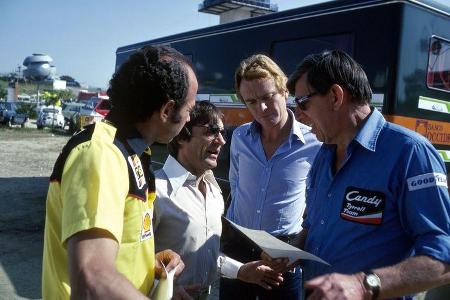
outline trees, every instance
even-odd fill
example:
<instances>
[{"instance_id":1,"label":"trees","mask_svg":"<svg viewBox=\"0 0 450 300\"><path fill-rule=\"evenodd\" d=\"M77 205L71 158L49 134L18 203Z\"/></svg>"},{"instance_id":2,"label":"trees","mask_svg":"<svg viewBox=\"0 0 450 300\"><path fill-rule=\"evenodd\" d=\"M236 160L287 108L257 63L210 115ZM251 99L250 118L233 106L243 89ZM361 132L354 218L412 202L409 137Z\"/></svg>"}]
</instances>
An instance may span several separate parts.
<instances>
[{"instance_id":1,"label":"trees","mask_svg":"<svg viewBox=\"0 0 450 300\"><path fill-rule=\"evenodd\" d=\"M53 105L60 106L61 104L61 100L75 98L75 96L72 92L72 91L67 89L65 90L50 90L52 91L47 90L42 93L42 98L45 99L45 104L48 105Z\"/></svg>"},{"instance_id":2,"label":"trees","mask_svg":"<svg viewBox=\"0 0 450 300\"><path fill-rule=\"evenodd\" d=\"M72 77L68 75L64 75L60 76L61 81L62 80L69 81L74 81L76 80Z\"/></svg>"},{"instance_id":3,"label":"trees","mask_svg":"<svg viewBox=\"0 0 450 300\"><path fill-rule=\"evenodd\" d=\"M68 75L64 75L60 76L61 81L62 80L64 80L66 81L66 85L68 86L79 87L80 85L78 81L77 81L72 77Z\"/></svg>"}]
</instances>

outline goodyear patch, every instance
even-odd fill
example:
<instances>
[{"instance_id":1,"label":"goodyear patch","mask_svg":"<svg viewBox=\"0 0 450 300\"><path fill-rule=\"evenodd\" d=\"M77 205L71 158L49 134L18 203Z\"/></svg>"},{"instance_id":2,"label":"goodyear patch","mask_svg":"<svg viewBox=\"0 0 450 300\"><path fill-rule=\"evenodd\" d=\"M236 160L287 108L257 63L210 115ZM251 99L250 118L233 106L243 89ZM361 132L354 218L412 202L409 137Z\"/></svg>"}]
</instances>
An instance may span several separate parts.
<instances>
[{"instance_id":1,"label":"goodyear patch","mask_svg":"<svg viewBox=\"0 0 450 300\"><path fill-rule=\"evenodd\" d=\"M133 171L137 186L140 190L145 184L145 178L144 173L141 162L138 156L136 154L128 157L128 161Z\"/></svg>"},{"instance_id":2,"label":"goodyear patch","mask_svg":"<svg viewBox=\"0 0 450 300\"><path fill-rule=\"evenodd\" d=\"M425 173L427 174L422 174L417 176L411 177L407 179L408 189L409 191L413 191L431 187L436 186L442 186L447 188L447 178L445 174L441 173Z\"/></svg>"},{"instance_id":3,"label":"goodyear patch","mask_svg":"<svg viewBox=\"0 0 450 300\"><path fill-rule=\"evenodd\" d=\"M152 209L148 209L143 213L141 229L141 235L140 240L143 241L144 241L152 237L153 234L152 221L153 212Z\"/></svg>"}]
</instances>

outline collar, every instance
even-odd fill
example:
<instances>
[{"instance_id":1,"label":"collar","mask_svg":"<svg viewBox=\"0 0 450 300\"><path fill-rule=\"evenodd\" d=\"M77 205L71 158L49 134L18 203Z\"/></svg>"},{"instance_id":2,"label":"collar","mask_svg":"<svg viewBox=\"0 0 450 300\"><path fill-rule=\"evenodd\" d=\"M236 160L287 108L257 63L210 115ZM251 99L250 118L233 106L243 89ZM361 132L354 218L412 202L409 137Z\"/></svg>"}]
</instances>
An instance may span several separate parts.
<instances>
[{"instance_id":1,"label":"collar","mask_svg":"<svg viewBox=\"0 0 450 300\"><path fill-rule=\"evenodd\" d=\"M199 178L185 169L173 156L169 155L167 158L163 167L163 171L164 171L172 188L172 190L169 196L171 197L175 195L180 187L181 187L187 182L194 182ZM213 174L212 170L207 170L202 176L205 181L210 183L217 187L220 191L220 188Z\"/></svg>"},{"instance_id":2,"label":"collar","mask_svg":"<svg viewBox=\"0 0 450 300\"><path fill-rule=\"evenodd\" d=\"M371 112L369 116L365 121L362 127L357 134L354 139L358 143L365 148L371 151L375 152L377 140L380 134L380 133L386 122L383 116L378 110L371 106Z\"/></svg>"},{"instance_id":3,"label":"collar","mask_svg":"<svg viewBox=\"0 0 450 300\"><path fill-rule=\"evenodd\" d=\"M302 128L306 130L307 126L295 120L295 117L293 113L290 109L287 109L288 114L288 118L292 120L292 125L290 131L290 137L294 137L298 140L299 140L304 144L306 143L305 140L303 133ZM247 135L250 134L254 137L262 132L261 131L261 125L255 120L253 121L252 121L246 133Z\"/></svg>"},{"instance_id":4,"label":"collar","mask_svg":"<svg viewBox=\"0 0 450 300\"><path fill-rule=\"evenodd\" d=\"M140 157L144 151L151 155L151 152L149 146L145 141L142 136L139 132L135 127L122 127L118 126L110 120L104 119L102 121L111 126L117 128L117 133L119 137L127 143L128 143L132 150Z\"/></svg>"}]
</instances>

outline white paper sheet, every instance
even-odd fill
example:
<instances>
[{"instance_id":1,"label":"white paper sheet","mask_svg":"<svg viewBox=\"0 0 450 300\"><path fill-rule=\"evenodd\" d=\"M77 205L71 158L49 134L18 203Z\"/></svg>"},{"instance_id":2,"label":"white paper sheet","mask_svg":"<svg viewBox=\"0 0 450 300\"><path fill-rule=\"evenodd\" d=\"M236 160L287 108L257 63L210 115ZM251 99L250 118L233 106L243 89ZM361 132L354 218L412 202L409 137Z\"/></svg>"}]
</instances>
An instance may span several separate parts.
<instances>
[{"instance_id":1,"label":"white paper sheet","mask_svg":"<svg viewBox=\"0 0 450 300\"><path fill-rule=\"evenodd\" d=\"M327 262L316 256L308 252L299 249L280 240L266 232L267 231L249 229L238 225L227 219L226 219L232 226L241 232L255 243L265 252L272 258L289 258L289 265L299 259L316 261L324 264L329 265Z\"/></svg>"},{"instance_id":2,"label":"white paper sheet","mask_svg":"<svg viewBox=\"0 0 450 300\"><path fill-rule=\"evenodd\" d=\"M177 269L177 267L169 271L168 272L165 266L161 261L162 265L166 274L166 278L162 278L158 280L156 279L155 279L153 288L150 294L151 299L156 300L170 300L173 296L173 286L174 276Z\"/></svg>"}]
</instances>

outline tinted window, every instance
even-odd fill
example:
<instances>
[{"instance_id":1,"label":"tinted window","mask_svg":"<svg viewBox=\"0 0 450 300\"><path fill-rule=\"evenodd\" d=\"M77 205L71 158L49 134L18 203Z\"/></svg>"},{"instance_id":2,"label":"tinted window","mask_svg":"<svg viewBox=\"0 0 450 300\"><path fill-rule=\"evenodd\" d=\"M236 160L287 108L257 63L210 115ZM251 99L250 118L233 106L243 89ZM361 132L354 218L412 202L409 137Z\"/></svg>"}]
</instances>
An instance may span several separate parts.
<instances>
[{"instance_id":1,"label":"tinted window","mask_svg":"<svg viewBox=\"0 0 450 300\"><path fill-rule=\"evenodd\" d=\"M320 36L284 41L274 42L272 46L272 56L275 61L282 69L286 74L288 76L294 71L296 67L307 55L321 52L325 50L333 50L337 49L342 50L352 56L353 56L353 34L341 34L339 35Z\"/></svg>"},{"instance_id":2,"label":"tinted window","mask_svg":"<svg viewBox=\"0 0 450 300\"><path fill-rule=\"evenodd\" d=\"M450 91L450 42L436 37L432 37L430 42L429 51L428 65L427 76L427 86L431 88L448 91Z\"/></svg>"}]
</instances>

